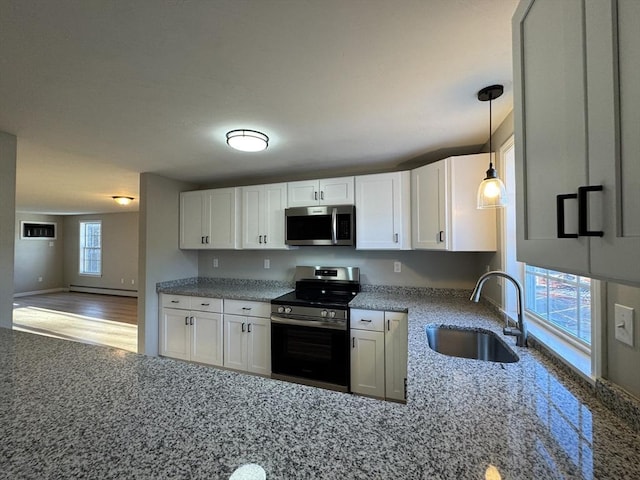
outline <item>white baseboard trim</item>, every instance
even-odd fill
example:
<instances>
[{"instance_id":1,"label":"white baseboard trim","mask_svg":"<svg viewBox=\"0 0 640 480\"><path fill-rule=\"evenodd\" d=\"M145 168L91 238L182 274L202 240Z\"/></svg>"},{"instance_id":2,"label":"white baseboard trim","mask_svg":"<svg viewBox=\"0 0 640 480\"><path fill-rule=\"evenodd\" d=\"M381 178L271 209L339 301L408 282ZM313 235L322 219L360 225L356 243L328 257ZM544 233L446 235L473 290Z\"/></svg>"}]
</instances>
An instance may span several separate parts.
<instances>
[{"instance_id":1,"label":"white baseboard trim","mask_svg":"<svg viewBox=\"0 0 640 480\"><path fill-rule=\"evenodd\" d=\"M13 294L13 297L16 298L21 297L41 294L56 293L67 291L67 289L63 288L55 288L53 289L48 289L35 291L16 293Z\"/></svg>"},{"instance_id":2,"label":"white baseboard trim","mask_svg":"<svg viewBox=\"0 0 640 480\"><path fill-rule=\"evenodd\" d=\"M121 296L134 297L138 297L138 290L129 290L109 288L91 287L87 287L74 285L70 285L68 290L73 292L86 293L90 293L108 295Z\"/></svg>"}]
</instances>

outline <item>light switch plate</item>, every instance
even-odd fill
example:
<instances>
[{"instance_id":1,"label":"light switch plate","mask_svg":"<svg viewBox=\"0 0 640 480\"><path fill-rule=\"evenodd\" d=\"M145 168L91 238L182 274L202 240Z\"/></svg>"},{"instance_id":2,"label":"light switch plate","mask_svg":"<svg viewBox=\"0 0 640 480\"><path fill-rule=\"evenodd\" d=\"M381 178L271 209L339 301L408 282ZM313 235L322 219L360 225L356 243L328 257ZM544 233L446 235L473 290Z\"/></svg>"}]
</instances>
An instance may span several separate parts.
<instances>
[{"instance_id":1,"label":"light switch plate","mask_svg":"<svg viewBox=\"0 0 640 480\"><path fill-rule=\"evenodd\" d=\"M270 267L270 259L264 259L264 267L265 269L269 269Z\"/></svg>"},{"instance_id":2,"label":"light switch plate","mask_svg":"<svg viewBox=\"0 0 640 480\"><path fill-rule=\"evenodd\" d=\"M633 346L634 332L634 309L620 304L614 304L614 311L615 335L616 340L631 346Z\"/></svg>"}]
</instances>

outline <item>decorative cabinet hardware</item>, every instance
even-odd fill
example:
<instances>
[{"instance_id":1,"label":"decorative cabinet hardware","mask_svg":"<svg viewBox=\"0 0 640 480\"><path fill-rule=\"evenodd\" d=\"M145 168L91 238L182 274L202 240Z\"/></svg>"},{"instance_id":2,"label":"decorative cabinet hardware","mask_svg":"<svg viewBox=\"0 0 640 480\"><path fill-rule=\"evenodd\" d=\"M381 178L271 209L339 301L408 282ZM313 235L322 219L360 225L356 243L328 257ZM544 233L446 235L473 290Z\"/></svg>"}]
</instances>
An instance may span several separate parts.
<instances>
[{"instance_id":1,"label":"decorative cabinet hardware","mask_svg":"<svg viewBox=\"0 0 640 480\"><path fill-rule=\"evenodd\" d=\"M557 216L557 238L578 238L578 234L570 233L565 233L565 211L564 204L565 200L570 199L576 199L578 194L562 194L557 196L556 204Z\"/></svg>"},{"instance_id":2,"label":"decorative cabinet hardware","mask_svg":"<svg viewBox=\"0 0 640 480\"><path fill-rule=\"evenodd\" d=\"M603 191L603 185L597 185L595 186L582 186L578 188L578 215L579 221L578 234L581 236L589 236L602 237L605 233L602 231L593 231L589 230L588 223L589 212L588 205L588 192L596 192Z\"/></svg>"}]
</instances>

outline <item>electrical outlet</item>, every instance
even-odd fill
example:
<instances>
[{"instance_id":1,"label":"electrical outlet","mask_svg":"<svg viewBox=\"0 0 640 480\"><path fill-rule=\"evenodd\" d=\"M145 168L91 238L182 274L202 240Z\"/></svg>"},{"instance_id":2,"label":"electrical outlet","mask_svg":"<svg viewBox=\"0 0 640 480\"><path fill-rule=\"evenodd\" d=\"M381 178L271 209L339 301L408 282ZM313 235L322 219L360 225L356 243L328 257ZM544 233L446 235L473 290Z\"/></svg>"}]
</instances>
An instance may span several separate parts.
<instances>
[{"instance_id":1,"label":"electrical outlet","mask_svg":"<svg viewBox=\"0 0 640 480\"><path fill-rule=\"evenodd\" d=\"M615 335L616 340L631 346L633 346L634 332L634 309L620 304L614 304L614 311Z\"/></svg>"},{"instance_id":2,"label":"electrical outlet","mask_svg":"<svg viewBox=\"0 0 640 480\"><path fill-rule=\"evenodd\" d=\"M264 259L264 267L265 269L269 269L270 267L270 259Z\"/></svg>"},{"instance_id":3,"label":"electrical outlet","mask_svg":"<svg viewBox=\"0 0 640 480\"><path fill-rule=\"evenodd\" d=\"M401 262L397 261L395 261L394 264L394 272L397 273L401 273Z\"/></svg>"},{"instance_id":4,"label":"electrical outlet","mask_svg":"<svg viewBox=\"0 0 640 480\"><path fill-rule=\"evenodd\" d=\"M42 282L43 281L43 277L41 276L38 277L38 282Z\"/></svg>"},{"instance_id":5,"label":"electrical outlet","mask_svg":"<svg viewBox=\"0 0 640 480\"><path fill-rule=\"evenodd\" d=\"M54 243L53 241L49 241L49 247L54 247Z\"/></svg>"},{"instance_id":6,"label":"electrical outlet","mask_svg":"<svg viewBox=\"0 0 640 480\"><path fill-rule=\"evenodd\" d=\"M125 281L124 278L121 278L121 284L124 284Z\"/></svg>"},{"instance_id":7,"label":"electrical outlet","mask_svg":"<svg viewBox=\"0 0 640 480\"><path fill-rule=\"evenodd\" d=\"M131 285L135 285L135 280L133 279L131 279Z\"/></svg>"},{"instance_id":8,"label":"electrical outlet","mask_svg":"<svg viewBox=\"0 0 640 480\"><path fill-rule=\"evenodd\" d=\"M219 266L219 262L218 258L213 258L213 268L218 268Z\"/></svg>"}]
</instances>

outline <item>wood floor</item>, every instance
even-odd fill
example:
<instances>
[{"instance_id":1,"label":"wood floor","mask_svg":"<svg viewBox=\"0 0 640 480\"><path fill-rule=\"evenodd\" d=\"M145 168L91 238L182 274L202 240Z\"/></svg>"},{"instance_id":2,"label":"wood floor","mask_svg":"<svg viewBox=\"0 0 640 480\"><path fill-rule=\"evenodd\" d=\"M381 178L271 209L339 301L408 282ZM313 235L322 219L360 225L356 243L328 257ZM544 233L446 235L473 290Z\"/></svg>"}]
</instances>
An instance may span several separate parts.
<instances>
[{"instance_id":1,"label":"wood floor","mask_svg":"<svg viewBox=\"0 0 640 480\"><path fill-rule=\"evenodd\" d=\"M57 293L44 294L19 297L14 299L14 308L27 307L34 307L96 318L128 324L137 325L137 298L74 292L61 292Z\"/></svg>"},{"instance_id":2,"label":"wood floor","mask_svg":"<svg viewBox=\"0 0 640 480\"><path fill-rule=\"evenodd\" d=\"M13 329L25 332L79 342L112 347L137 353L137 298L72 292L62 293L36 295L14 298L13 305Z\"/></svg>"}]
</instances>

